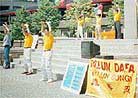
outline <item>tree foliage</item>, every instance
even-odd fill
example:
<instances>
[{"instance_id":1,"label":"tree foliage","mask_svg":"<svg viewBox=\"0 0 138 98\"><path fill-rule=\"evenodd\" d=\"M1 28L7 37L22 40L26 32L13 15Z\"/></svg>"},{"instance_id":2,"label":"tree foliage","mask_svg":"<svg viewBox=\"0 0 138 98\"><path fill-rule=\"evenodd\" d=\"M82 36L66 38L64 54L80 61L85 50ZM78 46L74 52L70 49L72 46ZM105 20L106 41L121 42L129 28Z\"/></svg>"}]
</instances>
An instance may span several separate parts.
<instances>
[{"instance_id":1,"label":"tree foliage","mask_svg":"<svg viewBox=\"0 0 138 98\"><path fill-rule=\"evenodd\" d=\"M23 8L16 11L16 16L13 20L12 24L11 25L11 30L13 38L14 39L22 39L23 37L22 31L21 28L21 23L25 22L29 23L30 21L30 16L29 18L30 14Z\"/></svg>"},{"instance_id":2,"label":"tree foliage","mask_svg":"<svg viewBox=\"0 0 138 98\"><path fill-rule=\"evenodd\" d=\"M2 41L4 36L5 35L0 33L0 41Z\"/></svg>"},{"instance_id":3,"label":"tree foliage","mask_svg":"<svg viewBox=\"0 0 138 98\"><path fill-rule=\"evenodd\" d=\"M30 16L32 20L32 22L31 27L32 25L31 29L32 27L32 32L39 31L40 29L40 21L43 20L51 22L52 31L53 30L55 30L59 24L61 17L61 15L59 11L57 11L59 10L55 8L53 3L48 0L41 0L40 5L38 10L39 11L35 13Z\"/></svg>"},{"instance_id":4,"label":"tree foliage","mask_svg":"<svg viewBox=\"0 0 138 98\"><path fill-rule=\"evenodd\" d=\"M80 2L78 3L76 2L72 4L71 9L70 9L66 11L66 16L65 14L67 20L68 19L74 19L82 14L86 17L93 17L93 4L92 6L91 2L81 3Z\"/></svg>"},{"instance_id":5,"label":"tree foliage","mask_svg":"<svg viewBox=\"0 0 138 98\"><path fill-rule=\"evenodd\" d=\"M21 39L23 38L23 34L20 32L22 32L21 29L21 23L25 22L29 24L29 26L31 33L38 33L40 31L41 27L40 22L42 21L40 20L50 21L51 23L52 30L55 30L56 28L59 24L61 16L59 11L57 10L59 9L56 9L53 3L48 0L41 0L40 3L38 10L35 13L31 14L28 12L23 8L16 11L16 16L13 20L12 25L11 23L11 28L12 34L14 39Z\"/></svg>"},{"instance_id":6,"label":"tree foliage","mask_svg":"<svg viewBox=\"0 0 138 98\"><path fill-rule=\"evenodd\" d=\"M94 17L94 9L92 3L91 5L91 0L75 0L75 2L71 4L71 8L70 9L66 11L65 18L66 19L71 21L69 22L73 25L69 25L70 28L74 28L74 25L75 27L77 23L76 20L77 22L76 18L80 16L82 14L83 14L86 20L85 23L85 29L90 28L88 29L93 29L93 25L89 23L92 23L92 17Z\"/></svg>"}]
</instances>

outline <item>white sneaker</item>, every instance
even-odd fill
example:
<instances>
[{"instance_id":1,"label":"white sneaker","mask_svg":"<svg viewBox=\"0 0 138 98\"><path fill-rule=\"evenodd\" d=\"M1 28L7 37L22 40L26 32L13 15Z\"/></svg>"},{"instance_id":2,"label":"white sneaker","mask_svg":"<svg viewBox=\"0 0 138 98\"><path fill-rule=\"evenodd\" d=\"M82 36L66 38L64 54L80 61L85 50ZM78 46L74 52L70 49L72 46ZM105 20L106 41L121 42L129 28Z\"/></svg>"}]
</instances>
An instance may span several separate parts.
<instances>
[{"instance_id":1,"label":"white sneaker","mask_svg":"<svg viewBox=\"0 0 138 98\"><path fill-rule=\"evenodd\" d=\"M48 79L47 83L52 83L53 81L53 79Z\"/></svg>"}]
</instances>

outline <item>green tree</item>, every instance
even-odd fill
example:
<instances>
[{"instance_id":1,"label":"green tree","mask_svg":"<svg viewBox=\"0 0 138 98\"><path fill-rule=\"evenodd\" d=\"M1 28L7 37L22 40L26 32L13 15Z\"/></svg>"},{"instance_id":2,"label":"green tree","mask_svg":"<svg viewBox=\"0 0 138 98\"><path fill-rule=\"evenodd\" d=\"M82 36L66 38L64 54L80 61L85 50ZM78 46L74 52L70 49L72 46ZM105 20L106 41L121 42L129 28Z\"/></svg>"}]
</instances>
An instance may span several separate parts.
<instances>
[{"instance_id":1,"label":"green tree","mask_svg":"<svg viewBox=\"0 0 138 98\"><path fill-rule=\"evenodd\" d=\"M18 40L23 39L23 34L21 28L21 23L25 22L30 23L30 16L29 18L30 14L23 8L16 11L16 16L13 20L11 26L11 30L13 39L14 39Z\"/></svg>"},{"instance_id":2,"label":"green tree","mask_svg":"<svg viewBox=\"0 0 138 98\"><path fill-rule=\"evenodd\" d=\"M66 19L70 21L70 25L67 25L68 27L72 29L73 28L77 26L77 22L76 18L82 14L83 14L86 20L87 17L88 21L85 21L85 26L84 30L87 32L88 31L89 32L93 32L90 30L93 30L94 26L92 24L92 19L94 16L94 11L92 3L91 5L91 0L75 0L74 4L73 2L70 9L66 11L65 18Z\"/></svg>"},{"instance_id":3,"label":"green tree","mask_svg":"<svg viewBox=\"0 0 138 98\"><path fill-rule=\"evenodd\" d=\"M93 10L93 4L92 6L91 2L82 3L80 2L74 2L76 3L72 3L71 9L70 9L66 11L66 16L65 14L67 20L68 19L74 19L82 14L86 17L93 17L93 13L94 15Z\"/></svg>"},{"instance_id":4,"label":"green tree","mask_svg":"<svg viewBox=\"0 0 138 98\"><path fill-rule=\"evenodd\" d=\"M31 31L34 32L38 31L36 32L40 31L40 22L43 18L43 20L51 22L52 31L53 30L55 30L59 24L61 17L61 15L59 11L57 10L59 9L56 9L54 4L48 0L41 0L40 3L40 5L38 11L30 16L31 18Z\"/></svg>"},{"instance_id":5,"label":"green tree","mask_svg":"<svg viewBox=\"0 0 138 98\"><path fill-rule=\"evenodd\" d=\"M4 34L0 33L0 41L2 41L4 37Z\"/></svg>"},{"instance_id":6,"label":"green tree","mask_svg":"<svg viewBox=\"0 0 138 98\"><path fill-rule=\"evenodd\" d=\"M61 18L60 11L59 13L58 9L56 9L54 4L48 0L41 0L40 3L38 10L35 13L31 14L28 12L23 8L16 11L16 16L13 20L12 25L11 23L11 28L12 34L14 39L23 39L23 36L21 28L21 23L25 22L29 24L29 26L31 33L37 33L39 32L41 27L40 22L42 19L48 21L52 22L51 23L52 30L55 30L59 24Z\"/></svg>"}]
</instances>

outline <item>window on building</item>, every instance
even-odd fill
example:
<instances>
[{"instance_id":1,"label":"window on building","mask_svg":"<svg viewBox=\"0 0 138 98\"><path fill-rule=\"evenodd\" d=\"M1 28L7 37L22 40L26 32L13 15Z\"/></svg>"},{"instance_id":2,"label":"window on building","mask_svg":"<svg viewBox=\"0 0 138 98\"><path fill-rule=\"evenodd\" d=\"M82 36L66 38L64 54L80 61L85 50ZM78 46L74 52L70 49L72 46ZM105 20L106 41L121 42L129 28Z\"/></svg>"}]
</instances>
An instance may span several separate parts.
<instances>
[{"instance_id":1,"label":"window on building","mask_svg":"<svg viewBox=\"0 0 138 98\"><path fill-rule=\"evenodd\" d=\"M1 20L0 18L0 25L1 27L4 22L8 22L8 16L0 16Z\"/></svg>"},{"instance_id":2,"label":"window on building","mask_svg":"<svg viewBox=\"0 0 138 98\"><path fill-rule=\"evenodd\" d=\"M9 10L10 6L0 6L0 11L5 10Z\"/></svg>"},{"instance_id":3,"label":"window on building","mask_svg":"<svg viewBox=\"0 0 138 98\"><path fill-rule=\"evenodd\" d=\"M37 2L39 0L28 0L26 1L33 2Z\"/></svg>"},{"instance_id":4,"label":"window on building","mask_svg":"<svg viewBox=\"0 0 138 98\"><path fill-rule=\"evenodd\" d=\"M13 8L14 10L19 9L22 7L20 6L13 6Z\"/></svg>"}]
</instances>

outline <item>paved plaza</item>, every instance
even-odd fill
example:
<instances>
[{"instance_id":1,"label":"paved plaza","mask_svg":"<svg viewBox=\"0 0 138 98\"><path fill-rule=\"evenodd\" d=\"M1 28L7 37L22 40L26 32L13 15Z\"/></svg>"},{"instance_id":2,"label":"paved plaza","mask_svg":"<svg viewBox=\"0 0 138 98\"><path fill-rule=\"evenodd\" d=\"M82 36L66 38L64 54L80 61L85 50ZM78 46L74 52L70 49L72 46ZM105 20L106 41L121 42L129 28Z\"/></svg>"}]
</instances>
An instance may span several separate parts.
<instances>
[{"instance_id":1,"label":"paved plaza","mask_svg":"<svg viewBox=\"0 0 138 98\"><path fill-rule=\"evenodd\" d=\"M61 89L60 86L62 81L63 75L57 74L57 81L54 82L50 84L46 83L47 82L40 81L40 77L41 75L39 71L37 74L36 74L29 76L28 76L21 74L23 70L23 68L18 66L15 67L17 68L11 69L6 69L6 70L1 67L0 68L0 98L94 98L92 97L84 95L86 94L77 95Z\"/></svg>"}]
</instances>

